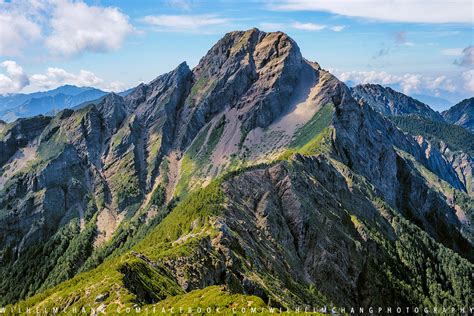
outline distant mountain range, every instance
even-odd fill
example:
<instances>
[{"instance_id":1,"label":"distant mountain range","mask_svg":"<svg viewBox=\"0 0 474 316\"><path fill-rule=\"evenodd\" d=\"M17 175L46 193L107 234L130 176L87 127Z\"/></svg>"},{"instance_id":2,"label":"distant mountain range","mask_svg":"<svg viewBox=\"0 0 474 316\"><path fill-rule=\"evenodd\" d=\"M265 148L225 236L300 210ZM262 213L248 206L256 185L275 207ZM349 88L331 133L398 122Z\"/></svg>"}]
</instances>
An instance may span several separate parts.
<instances>
[{"instance_id":1,"label":"distant mountain range","mask_svg":"<svg viewBox=\"0 0 474 316\"><path fill-rule=\"evenodd\" d=\"M13 94L0 96L0 119L7 122L13 121L17 118L28 117L41 114L53 115L59 111L66 108L71 108L85 102L97 99L107 94L107 92L91 87L80 87L72 85L64 85L52 90L27 94ZM131 89L118 93L123 96L129 93Z\"/></svg>"},{"instance_id":2,"label":"distant mountain range","mask_svg":"<svg viewBox=\"0 0 474 316\"><path fill-rule=\"evenodd\" d=\"M440 111L440 109L445 109L452 106L456 104L457 103L448 100L444 98L430 95L422 94L411 94L410 96L417 100L418 100L428 105L435 110Z\"/></svg>"}]
</instances>

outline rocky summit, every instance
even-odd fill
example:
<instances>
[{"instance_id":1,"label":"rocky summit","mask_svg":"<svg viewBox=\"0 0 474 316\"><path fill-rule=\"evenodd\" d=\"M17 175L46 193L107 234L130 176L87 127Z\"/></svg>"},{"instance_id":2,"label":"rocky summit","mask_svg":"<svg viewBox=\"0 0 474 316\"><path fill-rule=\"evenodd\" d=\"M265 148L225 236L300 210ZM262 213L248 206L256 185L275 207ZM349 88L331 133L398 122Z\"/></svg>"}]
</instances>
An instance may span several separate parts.
<instances>
[{"instance_id":1,"label":"rocky summit","mask_svg":"<svg viewBox=\"0 0 474 316\"><path fill-rule=\"evenodd\" d=\"M0 125L0 304L17 309L33 308L90 309L112 312L128 307L155 308L214 306L227 311L237 306L291 310L298 307L443 306L466 308L474 306L474 220L471 147L456 142L449 134L413 128L410 113L427 124L445 124L443 117L421 102L415 102L400 93L377 86L349 88L318 64L304 59L295 41L282 32L266 33L255 29L228 33L212 47L193 70L183 62L176 69L134 89L125 96L111 94L72 110L65 109L53 117L38 116Z\"/></svg>"}]
</instances>

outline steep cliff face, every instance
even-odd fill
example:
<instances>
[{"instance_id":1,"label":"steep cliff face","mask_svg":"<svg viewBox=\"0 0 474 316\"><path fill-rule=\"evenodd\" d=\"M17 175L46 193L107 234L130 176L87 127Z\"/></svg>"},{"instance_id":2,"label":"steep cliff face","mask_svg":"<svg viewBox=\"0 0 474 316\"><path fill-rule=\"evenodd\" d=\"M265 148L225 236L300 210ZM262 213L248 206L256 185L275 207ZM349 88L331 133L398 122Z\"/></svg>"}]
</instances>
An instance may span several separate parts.
<instances>
[{"instance_id":1,"label":"steep cliff face","mask_svg":"<svg viewBox=\"0 0 474 316\"><path fill-rule=\"evenodd\" d=\"M449 110L443 112L442 115L445 120L450 123L461 126L467 129L471 132L474 132L474 98L470 98L464 100L450 108Z\"/></svg>"},{"instance_id":2,"label":"steep cliff face","mask_svg":"<svg viewBox=\"0 0 474 316\"><path fill-rule=\"evenodd\" d=\"M458 279L441 269L454 269L463 275L472 271L473 250L472 203L461 169L466 169L462 162L454 162L425 139L407 135L365 103L354 100L349 88L328 72L303 58L296 43L284 33L266 33L253 29L248 31L227 33L191 71L184 62L172 71L136 88L126 97L111 94L76 111L66 110L49 120L38 116L15 132L12 125L1 127L0 152L5 153L0 180L0 244L2 255L0 293L4 303L14 302L71 278L79 272L97 267L89 272L90 279L77 275L77 292L64 293L65 283L51 290L65 305L89 304L89 298L77 294L94 280L101 279L96 295L110 295L104 308L113 308L117 302L149 304L167 297L218 285L233 293L258 296L263 302L285 307L301 304L357 304L420 303L440 286L455 302L470 303L469 297L457 287L473 289L463 278ZM449 278L452 282L430 283L433 276L424 274L415 285L406 287L406 281L422 268L405 257L403 249L417 243L424 249L417 260L428 261L436 280ZM444 261L431 254L448 253L453 261ZM40 263L33 265L30 258L42 253ZM18 282L22 275L29 285L26 291ZM43 296L44 304L52 304L51 297ZM81 297L72 301L69 294Z\"/></svg>"}]
</instances>

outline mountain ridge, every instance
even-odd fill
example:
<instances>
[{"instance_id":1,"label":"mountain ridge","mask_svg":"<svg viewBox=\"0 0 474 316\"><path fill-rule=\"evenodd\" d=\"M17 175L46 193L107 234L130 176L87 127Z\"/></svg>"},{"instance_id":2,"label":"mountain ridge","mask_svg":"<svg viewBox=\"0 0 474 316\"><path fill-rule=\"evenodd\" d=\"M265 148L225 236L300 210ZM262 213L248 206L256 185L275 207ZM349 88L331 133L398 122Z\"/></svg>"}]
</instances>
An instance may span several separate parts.
<instances>
[{"instance_id":1,"label":"mountain ridge","mask_svg":"<svg viewBox=\"0 0 474 316\"><path fill-rule=\"evenodd\" d=\"M444 119L450 123L463 127L467 129L472 133L474 132L474 98L470 98L464 100L453 106L449 109L442 112Z\"/></svg>"},{"instance_id":2,"label":"mountain ridge","mask_svg":"<svg viewBox=\"0 0 474 316\"><path fill-rule=\"evenodd\" d=\"M448 159L425 139L403 133L388 119L353 98L350 89L317 64L303 59L296 43L283 32L267 33L255 29L228 33L212 47L192 71L185 63L146 84L141 84L125 97L111 94L78 110L63 110L53 118L33 117L36 128L25 132L20 121L1 131L0 149L7 159L0 163L5 189L0 191L2 261L0 290L7 304L37 294L19 305L95 306L112 311L119 304L145 306L179 294L188 297L197 291L226 293L257 297L262 304L289 308L303 304L371 305L439 303L444 295L450 304L472 304L468 275L474 268L472 196ZM44 263L32 266L28 259L41 252ZM28 293L17 285L19 276L31 283ZM97 281L90 297L81 293ZM418 258L411 257L416 244L421 250ZM104 303L94 299L100 295L108 296ZM430 272L418 264L419 260L431 268ZM405 282L421 274L413 285ZM387 277L391 283L385 288Z\"/></svg>"},{"instance_id":3,"label":"mountain ridge","mask_svg":"<svg viewBox=\"0 0 474 316\"><path fill-rule=\"evenodd\" d=\"M365 102L384 115L390 115L394 116L399 115L415 114L436 121L443 121L442 116L437 112L433 110L427 105L415 99L396 91L389 87L384 87L380 85L370 84L364 84L351 88L353 97L360 102Z\"/></svg>"}]
</instances>

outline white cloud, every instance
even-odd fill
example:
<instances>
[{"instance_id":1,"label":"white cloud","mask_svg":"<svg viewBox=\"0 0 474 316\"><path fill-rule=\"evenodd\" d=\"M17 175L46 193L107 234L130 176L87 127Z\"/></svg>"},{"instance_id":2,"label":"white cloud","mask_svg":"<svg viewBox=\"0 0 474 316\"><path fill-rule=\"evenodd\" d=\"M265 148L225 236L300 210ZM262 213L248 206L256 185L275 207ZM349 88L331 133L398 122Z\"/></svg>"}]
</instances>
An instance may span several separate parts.
<instances>
[{"instance_id":1,"label":"white cloud","mask_svg":"<svg viewBox=\"0 0 474 316\"><path fill-rule=\"evenodd\" d=\"M462 77L464 81L464 87L467 91L474 92L474 69L470 69L470 70L465 71L462 73Z\"/></svg>"},{"instance_id":2,"label":"white cloud","mask_svg":"<svg viewBox=\"0 0 474 316\"><path fill-rule=\"evenodd\" d=\"M360 84L369 83L387 85L399 85L403 93L407 94L416 93L426 90L436 93L436 91L441 90L452 92L456 91L456 87L452 80L444 76L440 76L434 77L417 74L408 73L399 75L390 74L386 72L370 71L354 71L344 72L333 69L333 73L341 80L346 82L350 81L356 84Z\"/></svg>"},{"instance_id":3,"label":"white cloud","mask_svg":"<svg viewBox=\"0 0 474 316\"><path fill-rule=\"evenodd\" d=\"M331 30L335 32L339 32L345 29L345 26L343 25L338 25L330 27Z\"/></svg>"},{"instance_id":4,"label":"white cloud","mask_svg":"<svg viewBox=\"0 0 474 316\"><path fill-rule=\"evenodd\" d=\"M4 69L5 74L0 74L0 94L13 93L19 91L29 84L28 76L24 73L23 68L13 61L9 60L0 63L0 67Z\"/></svg>"},{"instance_id":5,"label":"white cloud","mask_svg":"<svg viewBox=\"0 0 474 316\"><path fill-rule=\"evenodd\" d=\"M35 74L30 77L31 85L35 87L40 90L55 88L55 87L66 84L70 84L80 86L98 86L102 84L103 80L99 78L93 73L89 71L84 70L80 70L78 74L70 73L61 68L49 67L45 74Z\"/></svg>"},{"instance_id":6,"label":"white cloud","mask_svg":"<svg viewBox=\"0 0 474 316\"><path fill-rule=\"evenodd\" d=\"M462 57L454 62L456 65L464 67L474 67L474 46L472 45L469 46L463 49L461 53Z\"/></svg>"},{"instance_id":7,"label":"white cloud","mask_svg":"<svg viewBox=\"0 0 474 316\"><path fill-rule=\"evenodd\" d=\"M9 56L19 55L23 49L30 43L34 42L40 39L42 35L42 31L40 25L30 17L23 14L10 4L8 5L0 3L0 28L1 32L0 39L0 55Z\"/></svg>"},{"instance_id":8,"label":"white cloud","mask_svg":"<svg viewBox=\"0 0 474 316\"><path fill-rule=\"evenodd\" d=\"M63 69L54 67L49 67L45 73L34 74L29 76L25 73L22 67L13 61L8 60L0 63L0 67L4 69L4 74L0 73L0 94L15 93L20 92L23 88L28 87L30 91L46 90L55 88L67 84L79 86L95 87L107 91L113 91L117 92L125 90L127 86L120 82L106 82L92 72L85 70L81 70L77 73L71 73Z\"/></svg>"},{"instance_id":9,"label":"white cloud","mask_svg":"<svg viewBox=\"0 0 474 316\"><path fill-rule=\"evenodd\" d=\"M227 25L230 21L229 19L221 17L217 15L209 14L205 14L203 15L164 15L146 16L141 19L142 22L155 27L159 30L170 31L197 31L201 30L206 27L213 26Z\"/></svg>"},{"instance_id":10,"label":"white cloud","mask_svg":"<svg viewBox=\"0 0 474 316\"><path fill-rule=\"evenodd\" d=\"M30 77L30 84L33 90L41 90L52 89L62 85L69 84L79 86L94 87L102 89L106 91L123 91L126 87L122 82L116 82L106 83L103 79L97 76L92 72L85 70L81 70L76 74L68 72L63 69L50 66L44 74L35 74Z\"/></svg>"},{"instance_id":11,"label":"white cloud","mask_svg":"<svg viewBox=\"0 0 474 316\"><path fill-rule=\"evenodd\" d=\"M447 49L442 49L441 52L442 55L451 56L461 56L462 54L463 49L461 48L449 48Z\"/></svg>"},{"instance_id":12,"label":"white cloud","mask_svg":"<svg viewBox=\"0 0 474 316\"><path fill-rule=\"evenodd\" d=\"M190 11L193 5L194 5L193 1L189 0L168 0L168 3L171 7L181 9L186 11Z\"/></svg>"},{"instance_id":13,"label":"white cloud","mask_svg":"<svg viewBox=\"0 0 474 316\"><path fill-rule=\"evenodd\" d=\"M54 53L68 56L81 54L85 51L100 52L115 50L121 47L126 37L133 31L133 27L129 22L127 16L120 12L117 8L111 7L107 7L89 6L82 2L58 1L53 11L50 23L52 28L52 33L46 40L46 46L51 49Z\"/></svg>"},{"instance_id":14,"label":"white cloud","mask_svg":"<svg viewBox=\"0 0 474 316\"><path fill-rule=\"evenodd\" d=\"M292 11L324 11L346 16L367 18L378 20L405 22L436 23L473 23L472 0L453 0L449 1L441 0L393 0L389 1L371 0L360 0L356 1L350 0L285 0L271 7L274 9Z\"/></svg>"},{"instance_id":15,"label":"white cloud","mask_svg":"<svg viewBox=\"0 0 474 316\"><path fill-rule=\"evenodd\" d=\"M324 29L328 26L324 25L311 23L306 23L294 22L292 25L293 28L302 30L313 31L319 31Z\"/></svg>"}]
</instances>

